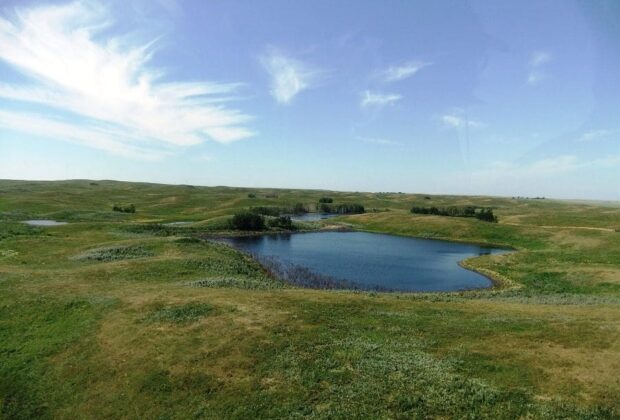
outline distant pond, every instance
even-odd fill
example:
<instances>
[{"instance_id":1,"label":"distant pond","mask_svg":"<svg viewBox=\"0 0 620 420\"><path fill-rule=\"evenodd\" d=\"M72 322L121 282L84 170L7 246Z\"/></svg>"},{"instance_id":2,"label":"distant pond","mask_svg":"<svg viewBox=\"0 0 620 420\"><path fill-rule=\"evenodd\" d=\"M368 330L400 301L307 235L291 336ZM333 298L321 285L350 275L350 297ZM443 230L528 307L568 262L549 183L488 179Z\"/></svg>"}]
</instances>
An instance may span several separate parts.
<instances>
[{"instance_id":1,"label":"distant pond","mask_svg":"<svg viewBox=\"0 0 620 420\"><path fill-rule=\"evenodd\" d=\"M299 221L306 222L323 220L335 217L340 216L340 214L330 213L305 213L299 214L290 215L291 219L295 221Z\"/></svg>"},{"instance_id":2,"label":"distant pond","mask_svg":"<svg viewBox=\"0 0 620 420\"><path fill-rule=\"evenodd\" d=\"M66 222L60 222L53 220L41 219L38 219L34 220L26 220L22 222L24 223L33 226L53 226L64 225L68 223Z\"/></svg>"},{"instance_id":3,"label":"distant pond","mask_svg":"<svg viewBox=\"0 0 620 420\"><path fill-rule=\"evenodd\" d=\"M254 255L264 264L285 280L300 286L334 288L352 288L372 290L413 291L423 292L450 291L485 288L492 286L492 282L484 276L459 266L458 262L467 258L481 255L505 253L510 250L447 241L404 237L391 235L361 232L314 232L310 233L267 235L251 237L230 238L225 241L236 248Z\"/></svg>"}]
</instances>

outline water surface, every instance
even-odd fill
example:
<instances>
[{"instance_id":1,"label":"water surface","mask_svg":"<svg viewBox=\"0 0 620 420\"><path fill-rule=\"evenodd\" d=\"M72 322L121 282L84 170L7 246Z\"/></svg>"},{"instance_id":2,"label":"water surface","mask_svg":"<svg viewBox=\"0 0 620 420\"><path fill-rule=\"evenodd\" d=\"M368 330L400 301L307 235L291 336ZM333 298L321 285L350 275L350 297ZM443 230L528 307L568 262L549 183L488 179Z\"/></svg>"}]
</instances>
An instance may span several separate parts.
<instances>
[{"instance_id":1,"label":"water surface","mask_svg":"<svg viewBox=\"0 0 620 420\"><path fill-rule=\"evenodd\" d=\"M34 220L27 220L22 222L24 223L33 226L53 226L64 225L68 223L66 222L59 222L54 220L42 219L38 219Z\"/></svg>"},{"instance_id":2,"label":"water surface","mask_svg":"<svg viewBox=\"0 0 620 420\"><path fill-rule=\"evenodd\" d=\"M402 237L390 235L361 232L315 232L299 234L284 234L234 238L227 240L230 244L237 248L255 255L260 259L265 258L273 259L282 264L305 267L314 273L354 283L367 289L380 288L403 291L452 291L490 287L492 283L488 278L459 266L458 262L469 257L507 252L507 250L446 241Z\"/></svg>"},{"instance_id":3,"label":"water surface","mask_svg":"<svg viewBox=\"0 0 620 420\"><path fill-rule=\"evenodd\" d=\"M339 214L331 213L306 213L302 214L298 214L290 215L291 219L295 221L299 221L306 222L323 220L335 217L340 216Z\"/></svg>"}]
</instances>

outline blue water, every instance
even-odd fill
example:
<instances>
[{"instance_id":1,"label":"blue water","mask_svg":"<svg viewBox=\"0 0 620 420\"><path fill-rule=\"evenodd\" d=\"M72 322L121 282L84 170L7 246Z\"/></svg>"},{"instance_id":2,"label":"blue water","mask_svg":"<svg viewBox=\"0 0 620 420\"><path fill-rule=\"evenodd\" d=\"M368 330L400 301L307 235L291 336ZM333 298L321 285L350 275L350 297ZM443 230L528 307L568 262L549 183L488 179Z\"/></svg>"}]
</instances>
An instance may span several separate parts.
<instances>
[{"instance_id":1,"label":"blue water","mask_svg":"<svg viewBox=\"0 0 620 420\"><path fill-rule=\"evenodd\" d=\"M488 278L459 266L457 262L470 257L489 254L505 253L507 250L446 241L402 237L390 235L360 232L317 232L311 233L268 235L253 237L233 238L227 241L236 248L256 255L260 258L272 258L283 265L294 265L308 268L311 272L355 283L363 288L382 288L401 291L452 291L490 287L492 283Z\"/></svg>"}]
</instances>

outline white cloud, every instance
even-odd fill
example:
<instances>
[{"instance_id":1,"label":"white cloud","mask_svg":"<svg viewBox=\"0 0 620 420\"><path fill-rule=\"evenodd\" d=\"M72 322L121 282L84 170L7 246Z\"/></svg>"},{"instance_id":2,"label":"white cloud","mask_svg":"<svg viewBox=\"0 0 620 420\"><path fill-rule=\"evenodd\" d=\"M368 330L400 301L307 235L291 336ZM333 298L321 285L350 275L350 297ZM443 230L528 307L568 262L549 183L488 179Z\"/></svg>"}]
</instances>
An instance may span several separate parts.
<instances>
[{"instance_id":1,"label":"white cloud","mask_svg":"<svg viewBox=\"0 0 620 420\"><path fill-rule=\"evenodd\" d=\"M370 106L381 107L392 104L402 99L401 94L372 92L367 90L362 95L361 106L366 107Z\"/></svg>"},{"instance_id":2,"label":"white cloud","mask_svg":"<svg viewBox=\"0 0 620 420\"><path fill-rule=\"evenodd\" d=\"M395 66L391 66L383 72L384 81L389 82L399 81L410 77L414 75L418 72L423 68L428 66L432 64L427 62L417 61L412 61L404 64Z\"/></svg>"},{"instance_id":3,"label":"white cloud","mask_svg":"<svg viewBox=\"0 0 620 420\"><path fill-rule=\"evenodd\" d=\"M0 84L0 97L13 100L42 105L50 109L38 115L23 115L18 111L5 111L2 118L14 118L21 122L12 124L13 129L45 136L43 127L55 127L46 137L58 139L66 139L117 154L142 156L141 151L147 156L164 155L169 152L150 154L155 149L199 144L207 139L225 143L252 136L254 132L243 126L252 118L237 110L226 107L223 103L230 100L240 85L203 82L162 82L162 69L149 68L148 64L153 52L153 43L137 43L126 36L112 36L106 31L114 22L106 8L94 2L78 1L59 6L50 5L18 10L12 19L0 18L0 59L31 79L31 84ZM48 116L58 112L75 115L71 123L66 117L63 122ZM59 135L71 127L75 132L72 136ZM25 121L36 122L38 126L25 124Z\"/></svg>"},{"instance_id":4,"label":"white cloud","mask_svg":"<svg viewBox=\"0 0 620 420\"><path fill-rule=\"evenodd\" d=\"M459 129L464 128L481 128L485 126L483 123L476 121L466 119L462 114L462 111L458 111L452 113L441 116L441 120L446 127Z\"/></svg>"},{"instance_id":5,"label":"white cloud","mask_svg":"<svg viewBox=\"0 0 620 420\"><path fill-rule=\"evenodd\" d=\"M305 90L314 87L322 72L306 64L301 61L287 56L279 50L271 49L268 52L260 57L260 62L271 78L271 93L278 103L289 104L296 95Z\"/></svg>"},{"instance_id":6,"label":"white cloud","mask_svg":"<svg viewBox=\"0 0 620 420\"><path fill-rule=\"evenodd\" d=\"M547 72L545 68L547 64L551 61L552 57L549 53L542 51L535 51L531 56L529 64L529 71L527 79L527 83L530 85L535 85L539 83L548 77Z\"/></svg>"},{"instance_id":7,"label":"white cloud","mask_svg":"<svg viewBox=\"0 0 620 420\"><path fill-rule=\"evenodd\" d=\"M0 124L3 128L19 132L27 132L34 135L49 138L59 139L101 150L114 154L126 157L144 160L157 160L169 154L165 149L159 148L155 149L139 144L139 139L134 139L136 144L127 141L126 133L119 133L108 127L92 125L84 128L68 122L30 113L20 113L9 111L0 111Z\"/></svg>"},{"instance_id":8,"label":"white cloud","mask_svg":"<svg viewBox=\"0 0 620 420\"><path fill-rule=\"evenodd\" d=\"M579 142L589 142L602 139L609 137L612 133L610 130L602 129L598 129L600 130L591 130L584 133L581 137L576 140Z\"/></svg>"}]
</instances>

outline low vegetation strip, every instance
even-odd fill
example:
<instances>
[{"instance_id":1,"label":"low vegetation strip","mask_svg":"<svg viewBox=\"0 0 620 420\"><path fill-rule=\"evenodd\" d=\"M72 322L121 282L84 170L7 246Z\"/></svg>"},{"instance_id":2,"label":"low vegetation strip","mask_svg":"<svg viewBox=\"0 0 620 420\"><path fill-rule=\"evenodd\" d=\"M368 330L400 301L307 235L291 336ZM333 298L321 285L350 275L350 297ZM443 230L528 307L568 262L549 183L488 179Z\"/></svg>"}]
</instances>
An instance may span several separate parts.
<instances>
[{"instance_id":1,"label":"low vegetation strip","mask_svg":"<svg viewBox=\"0 0 620 420\"><path fill-rule=\"evenodd\" d=\"M456 217L472 217L484 221L497 223L498 221L497 217L493 214L493 210L490 208L478 208L474 206L468 206L460 207L456 206L442 207L418 207L416 206L411 209L411 213L418 214L423 214Z\"/></svg>"},{"instance_id":2,"label":"low vegetation strip","mask_svg":"<svg viewBox=\"0 0 620 420\"><path fill-rule=\"evenodd\" d=\"M83 261L97 261L106 262L129 259L148 257L155 256L154 252L142 246L111 246L107 247L104 247L92 249L86 251L73 257L74 260Z\"/></svg>"}]
</instances>

